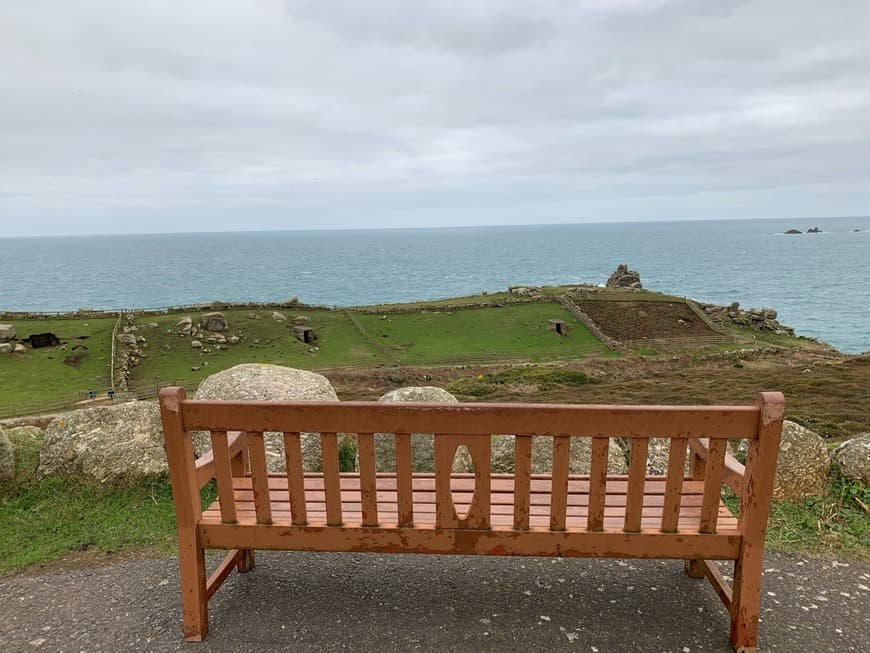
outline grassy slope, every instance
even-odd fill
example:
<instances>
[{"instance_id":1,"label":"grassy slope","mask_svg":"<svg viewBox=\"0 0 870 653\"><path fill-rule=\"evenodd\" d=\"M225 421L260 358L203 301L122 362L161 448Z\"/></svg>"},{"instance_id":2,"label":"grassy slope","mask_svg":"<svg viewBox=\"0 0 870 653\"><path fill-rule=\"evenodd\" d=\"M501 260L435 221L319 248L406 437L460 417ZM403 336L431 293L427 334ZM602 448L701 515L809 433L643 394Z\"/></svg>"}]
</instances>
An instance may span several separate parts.
<instances>
[{"instance_id":1,"label":"grassy slope","mask_svg":"<svg viewBox=\"0 0 870 653\"><path fill-rule=\"evenodd\" d=\"M235 334L241 338L240 342L221 351L205 342L210 354L190 347L191 338L167 333L183 315L179 314L164 316L144 316L135 321L140 327L138 334L144 335L148 342L147 356L134 371L134 384L152 382L156 379L167 381L200 379L238 364L255 362L280 364L303 369L308 369L357 364L371 365L386 364L388 359L363 339L345 314L327 311L311 311L283 312L291 320L296 315L306 315L310 320L308 325L314 328L318 336L317 351L310 351L314 347L300 342L292 335L291 322L280 322L271 318L272 310L224 310L230 330L224 335ZM160 325L156 330L146 326L152 321ZM195 322L199 319L199 313L190 313ZM199 372L192 372L193 365L201 367ZM254 321L248 317L252 313L259 316Z\"/></svg>"},{"instance_id":2,"label":"grassy slope","mask_svg":"<svg viewBox=\"0 0 870 653\"><path fill-rule=\"evenodd\" d=\"M113 318L91 319L37 320L17 320L8 322L15 325L19 339L35 333L54 332L61 340L70 339L65 350L58 348L29 349L26 354L0 355L0 386L4 389L0 402L3 406L14 404L35 404L41 402L53 402L67 398L84 399L88 390L104 391L108 386L108 380L111 346L111 333L115 322ZM88 348L78 368L63 363L65 356L80 353L84 350L71 351L72 346L83 344ZM89 336L83 340L73 339L81 336Z\"/></svg>"},{"instance_id":3,"label":"grassy slope","mask_svg":"<svg viewBox=\"0 0 870 653\"><path fill-rule=\"evenodd\" d=\"M415 363L436 363L450 359L491 354L519 354L530 360L557 358L578 358L587 353L602 353L607 350L590 332L562 307L555 303L528 303L494 308L482 308L451 312L423 312L387 314L385 319L380 315L362 314L356 317L369 334L398 354L404 360ZM561 337L548 330L548 319L562 319L573 327L567 336Z\"/></svg>"}]
</instances>

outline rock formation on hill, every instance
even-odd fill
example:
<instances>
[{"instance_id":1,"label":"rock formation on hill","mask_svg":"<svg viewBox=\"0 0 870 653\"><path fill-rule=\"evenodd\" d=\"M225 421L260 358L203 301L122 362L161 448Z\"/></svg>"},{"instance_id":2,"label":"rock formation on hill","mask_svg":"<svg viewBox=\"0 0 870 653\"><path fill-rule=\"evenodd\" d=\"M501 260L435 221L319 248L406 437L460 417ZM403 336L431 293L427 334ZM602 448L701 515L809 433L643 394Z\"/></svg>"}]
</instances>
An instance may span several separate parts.
<instances>
[{"instance_id":1,"label":"rock formation on hill","mask_svg":"<svg viewBox=\"0 0 870 653\"><path fill-rule=\"evenodd\" d=\"M642 287L639 273L635 270L629 270L626 264L619 264L616 270L611 274L606 283L606 287L627 287L641 289Z\"/></svg>"}]
</instances>

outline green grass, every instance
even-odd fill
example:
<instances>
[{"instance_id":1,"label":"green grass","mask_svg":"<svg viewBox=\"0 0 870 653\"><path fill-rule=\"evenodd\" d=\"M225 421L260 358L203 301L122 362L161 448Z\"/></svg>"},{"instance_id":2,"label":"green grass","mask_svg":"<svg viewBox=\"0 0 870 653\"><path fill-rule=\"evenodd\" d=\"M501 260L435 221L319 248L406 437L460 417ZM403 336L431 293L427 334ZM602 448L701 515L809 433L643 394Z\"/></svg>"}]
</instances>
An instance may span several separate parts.
<instances>
[{"instance_id":1,"label":"green grass","mask_svg":"<svg viewBox=\"0 0 870 653\"><path fill-rule=\"evenodd\" d=\"M517 386L521 385L532 387L537 391L548 390L558 386L578 387L595 381L589 378L583 372L550 366L522 366L508 369L497 373L481 374L476 377L466 377L455 380L447 386L447 390L454 394L462 396L484 397L498 392L502 386Z\"/></svg>"},{"instance_id":2,"label":"green grass","mask_svg":"<svg viewBox=\"0 0 870 653\"><path fill-rule=\"evenodd\" d=\"M74 400L86 398L88 389L103 393L109 386L109 372L112 330L115 322L114 318L77 319L55 320L17 320L3 321L16 327L18 338L22 339L36 333L52 332L63 341L67 340L66 344L60 347L29 349L23 354L0 355L0 385L3 389L3 395L0 399L0 409L16 405L36 405L70 399ZM81 356L77 366L65 363L63 359L73 355ZM71 350L76 345L84 345L87 349Z\"/></svg>"},{"instance_id":3,"label":"green grass","mask_svg":"<svg viewBox=\"0 0 870 653\"><path fill-rule=\"evenodd\" d=\"M870 560L870 486L848 481L835 474L822 495L793 502L772 502L765 545L770 551L797 552L819 556ZM725 498L726 503L736 514L738 506L737 497L729 491Z\"/></svg>"},{"instance_id":4,"label":"green grass","mask_svg":"<svg viewBox=\"0 0 870 653\"><path fill-rule=\"evenodd\" d=\"M241 363L270 363L305 369L312 369L339 366L388 364L389 359L362 338L346 314L339 312L311 310L281 311L290 319L285 323L271 318L272 310L245 310L224 310L229 329L224 335L238 335L241 341L234 345L227 344L223 350L217 350L213 344L203 343L210 353L191 348L191 338L167 332L185 315L190 315L196 324L201 313L181 313L162 316L142 316L135 321L140 328L136 335L144 335L148 342L147 355L133 371L133 385L150 383L156 380L167 381L177 380L194 381ZM302 343L293 336L292 320L297 314L309 317L308 325L315 329L318 339L313 345ZM148 328L148 323L157 323L159 328ZM256 314L258 319L249 319L249 314ZM200 367L199 371L193 372L191 367Z\"/></svg>"},{"instance_id":5,"label":"green grass","mask_svg":"<svg viewBox=\"0 0 870 653\"><path fill-rule=\"evenodd\" d=\"M120 554L127 552L153 552L163 554L172 552L176 544L174 509L168 479L162 478L128 487L117 487L64 478L50 478L37 481L34 476L38 463L41 440L26 436L11 436L16 454L16 479L0 484L0 573L59 558L83 553ZM214 490L208 486L203 493L204 503L214 501Z\"/></svg>"},{"instance_id":6,"label":"green grass","mask_svg":"<svg viewBox=\"0 0 870 653\"><path fill-rule=\"evenodd\" d=\"M558 303L527 303L494 308L481 308L450 312L436 311L380 315L358 314L357 319L369 334L405 361L420 364L431 364L491 355L520 356L530 361L579 358L591 353L598 354L608 351L603 344ZM548 319L562 319L573 327L567 336L560 336L548 330Z\"/></svg>"}]
</instances>

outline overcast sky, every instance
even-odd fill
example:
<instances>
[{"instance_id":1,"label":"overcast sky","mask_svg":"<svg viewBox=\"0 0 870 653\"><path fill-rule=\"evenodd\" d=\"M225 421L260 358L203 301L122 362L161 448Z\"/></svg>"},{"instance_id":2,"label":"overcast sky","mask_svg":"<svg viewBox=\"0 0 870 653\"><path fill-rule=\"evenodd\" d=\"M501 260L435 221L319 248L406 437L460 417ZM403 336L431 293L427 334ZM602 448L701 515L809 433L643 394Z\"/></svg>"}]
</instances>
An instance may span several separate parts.
<instances>
[{"instance_id":1,"label":"overcast sky","mask_svg":"<svg viewBox=\"0 0 870 653\"><path fill-rule=\"evenodd\" d=\"M99 2L30 0L0 5L0 235L497 224L848 215L870 215L870 2L604 0L552 2L265 1L253 2Z\"/></svg>"}]
</instances>

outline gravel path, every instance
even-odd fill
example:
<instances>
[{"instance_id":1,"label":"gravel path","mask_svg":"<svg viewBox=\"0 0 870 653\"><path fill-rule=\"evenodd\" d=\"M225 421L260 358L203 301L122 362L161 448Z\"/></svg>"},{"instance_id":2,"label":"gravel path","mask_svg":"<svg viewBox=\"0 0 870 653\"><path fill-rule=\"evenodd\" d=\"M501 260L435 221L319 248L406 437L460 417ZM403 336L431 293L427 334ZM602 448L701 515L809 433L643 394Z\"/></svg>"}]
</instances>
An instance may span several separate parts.
<instances>
[{"instance_id":1,"label":"gravel path","mask_svg":"<svg viewBox=\"0 0 870 653\"><path fill-rule=\"evenodd\" d=\"M359 554L259 553L257 569L248 575L232 575L210 604L211 633L203 645L182 642L175 559L128 560L102 567L0 577L0 651L184 651L204 653L215 651L328 651L341 650L400 651L505 651L556 650L597 652L616 651L729 651L727 615L708 583L685 576L681 561L603 560ZM766 559L760 650L789 651L870 651L870 563L828 561L772 553Z\"/></svg>"}]
</instances>

